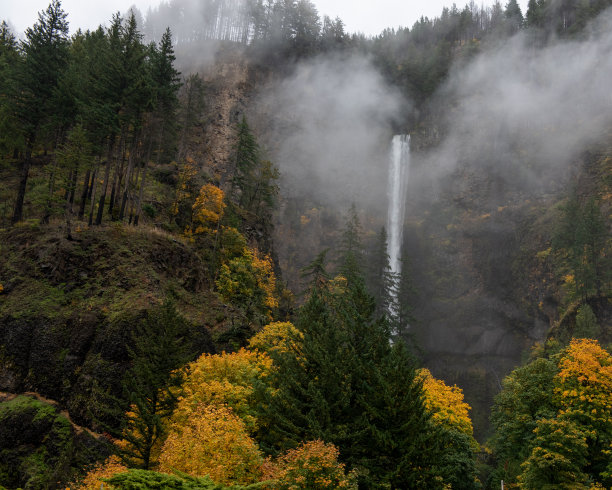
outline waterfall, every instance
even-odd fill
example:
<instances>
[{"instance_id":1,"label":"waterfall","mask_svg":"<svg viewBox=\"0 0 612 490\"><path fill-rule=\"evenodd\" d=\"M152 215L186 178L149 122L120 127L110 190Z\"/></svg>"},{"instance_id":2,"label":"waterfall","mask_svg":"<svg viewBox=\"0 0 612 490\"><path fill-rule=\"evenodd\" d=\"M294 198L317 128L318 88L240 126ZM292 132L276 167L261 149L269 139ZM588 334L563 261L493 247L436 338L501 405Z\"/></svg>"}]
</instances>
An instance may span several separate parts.
<instances>
[{"instance_id":1,"label":"waterfall","mask_svg":"<svg viewBox=\"0 0 612 490\"><path fill-rule=\"evenodd\" d=\"M395 135L392 140L389 167L388 194L389 201L387 227L388 239L388 252L391 271L397 278L401 272L401 254L405 204L407 186L410 162L410 135Z\"/></svg>"}]
</instances>

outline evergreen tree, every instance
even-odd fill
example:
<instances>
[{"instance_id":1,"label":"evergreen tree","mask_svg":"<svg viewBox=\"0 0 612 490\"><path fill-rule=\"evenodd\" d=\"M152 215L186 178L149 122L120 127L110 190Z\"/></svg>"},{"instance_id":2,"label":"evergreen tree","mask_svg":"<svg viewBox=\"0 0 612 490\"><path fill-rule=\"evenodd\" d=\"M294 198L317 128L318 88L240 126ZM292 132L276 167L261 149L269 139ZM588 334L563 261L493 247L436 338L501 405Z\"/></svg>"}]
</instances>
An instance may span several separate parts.
<instances>
[{"instance_id":1,"label":"evergreen tree","mask_svg":"<svg viewBox=\"0 0 612 490\"><path fill-rule=\"evenodd\" d=\"M261 154L259 146L246 120L244 115L238 126L237 139L235 150L235 168L234 175L232 179L232 188L236 190L239 194L235 198L240 206L244 207L249 202L253 189L252 183L250 177L257 167L259 163Z\"/></svg>"},{"instance_id":2,"label":"evergreen tree","mask_svg":"<svg viewBox=\"0 0 612 490\"><path fill-rule=\"evenodd\" d=\"M272 224L272 212L276 203L278 188L277 181L280 173L272 163L262 158L261 150L244 116L238 127L237 140L234 153L235 163L235 170L232 179L232 198L239 208L235 210L242 215L242 221L243 229L250 228L262 228L266 231L270 231Z\"/></svg>"},{"instance_id":3,"label":"evergreen tree","mask_svg":"<svg viewBox=\"0 0 612 490\"><path fill-rule=\"evenodd\" d=\"M9 97L17 92L14 86L15 82L16 71L22 60L18 51L18 45L14 35L5 21L0 22L0 155L7 153L16 149L19 145L18 139L17 122L14 118L14 112L9 101Z\"/></svg>"},{"instance_id":4,"label":"evergreen tree","mask_svg":"<svg viewBox=\"0 0 612 490\"><path fill-rule=\"evenodd\" d=\"M306 271L311 279L308 299L299 312L296 326L303 336L295 341L296 350L271 353L279 367L273 393L263 405L261 443L271 451L296 446L302 440L320 439L338 446L342 458L351 468L360 470L362 485L371 488L387 484L394 488L414 488L420 486L437 489L435 465L440 462L441 453L437 448L434 429L428 425L428 416L423 405L421 384L415 380L414 364L401 344L391 347L389 327L385 319L373 320L374 302L367 294L359 270L347 267L350 263L345 260L343 268L349 279L342 274L331 280L325 271L323 253Z\"/></svg>"},{"instance_id":5,"label":"evergreen tree","mask_svg":"<svg viewBox=\"0 0 612 490\"><path fill-rule=\"evenodd\" d=\"M134 337L134 346L129 351L133 366L125 379L124 386L130 409L126 416L122 434L127 444L120 452L123 460L130 466L145 469L151 469L155 464L152 458L154 449L158 443L162 442L166 429L165 421L171 416L177 404L184 375L180 368L190 360L192 355L187 337L189 324L176 312L174 305L167 300L163 305L147 312L147 317L137 325Z\"/></svg>"},{"instance_id":6,"label":"evergreen tree","mask_svg":"<svg viewBox=\"0 0 612 490\"><path fill-rule=\"evenodd\" d=\"M609 280L609 260L607 252L607 228L598 203L593 197L583 205L579 201L574 195L562 209L562 215L552 240L553 249L566 256L570 269L573 274L573 282L575 286L575 293L584 304L590 296L601 294Z\"/></svg>"},{"instance_id":7,"label":"evergreen tree","mask_svg":"<svg viewBox=\"0 0 612 490\"><path fill-rule=\"evenodd\" d=\"M440 440L440 431L431 423L431 415L425 410L423 396L422 383L415 378L415 364L405 345L400 341L394 344L378 370L379 379L374 392L369 395L364 407L364 417L367 421L367 430L360 442L368 447L360 461L360 467L367 469L364 488L422 488L441 489L445 487L442 478L437 478L441 461Z\"/></svg>"},{"instance_id":8,"label":"evergreen tree","mask_svg":"<svg viewBox=\"0 0 612 490\"><path fill-rule=\"evenodd\" d=\"M62 73L68 62L68 50L69 46L67 14L63 11L59 0L53 0L47 9L39 13L38 21L33 27L26 29L25 35L26 39L21 44L24 60L17 73L17 93L13 93L14 106L23 136L25 148L16 200L12 219L12 223L16 223L22 219L25 194L33 150L37 137L42 132L45 119L54 113L54 94Z\"/></svg>"},{"instance_id":9,"label":"evergreen tree","mask_svg":"<svg viewBox=\"0 0 612 490\"><path fill-rule=\"evenodd\" d=\"M516 33L522 27L524 19L519 5L517 0L510 0L506 6L504 14L506 19L506 23L510 34Z\"/></svg>"},{"instance_id":10,"label":"evergreen tree","mask_svg":"<svg viewBox=\"0 0 612 490\"><path fill-rule=\"evenodd\" d=\"M375 315L379 317L385 314L392 324L396 318L399 307L398 300L398 279L391 269L389 259L388 250L387 233L385 227L382 227L377 237L374 249L368 261L368 288L376 302L376 310Z\"/></svg>"},{"instance_id":11,"label":"evergreen tree","mask_svg":"<svg viewBox=\"0 0 612 490\"><path fill-rule=\"evenodd\" d=\"M526 26L532 28L536 27L539 28L543 27L545 11L545 0L529 0L527 11L525 18Z\"/></svg>"},{"instance_id":12,"label":"evergreen tree","mask_svg":"<svg viewBox=\"0 0 612 490\"><path fill-rule=\"evenodd\" d=\"M348 281L356 280L361 274L364 263L364 254L362 242L362 229L354 202L349 209L341 239L339 251L340 255L340 262L339 273L343 275Z\"/></svg>"},{"instance_id":13,"label":"evergreen tree","mask_svg":"<svg viewBox=\"0 0 612 490\"><path fill-rule=\"evenodd\" d=\"M597 319L592 309L588 304L584 304L578 309L576 317L576 323L573 338L584 338L597 339L601 334L601 328L598 324Z\"/></svg>"}]
</instances>

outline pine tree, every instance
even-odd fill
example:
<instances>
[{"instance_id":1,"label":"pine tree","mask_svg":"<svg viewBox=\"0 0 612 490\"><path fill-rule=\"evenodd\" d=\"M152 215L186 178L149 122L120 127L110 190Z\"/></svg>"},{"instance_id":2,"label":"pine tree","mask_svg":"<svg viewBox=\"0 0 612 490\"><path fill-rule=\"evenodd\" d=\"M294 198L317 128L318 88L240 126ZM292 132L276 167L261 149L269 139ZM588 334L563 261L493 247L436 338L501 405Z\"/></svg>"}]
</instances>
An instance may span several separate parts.
<instances>
[{"instance_id":1,"label":"pine tree","mask_svg":"<svg viewBox=\"0 0 612 490\"><path fill-rule=\"evenodd\" d=\"M47 9L39 14L38 22L32 27L25 30L25 39L22 43L21 48L24 54L24 59L17 74L17 93L12 94L15 102L14 107L23 135L25 148L16 200L12 220L13 224L21 220L23 215L23 206L31 161L32 153L37 137L42 131L45 118L53 114L54 94L62 73L68 62L68 46L69 48L67 14L63 11L59 0L53 0Z\"/></svg>"},{"instance_id":2,"label":"pine tree","mask_svg":"<svg viewBox=\"0 0 612 490\"><path fill-rule=\"evenodd\" d=\"M383 226L377 237L374 249L368 261L368 288L376 302L376 318L385 315L392 322L398 311L397 297L398 293L398 279L391 269L388 252L387 232Z\"/></svg>"},{"instance_id":3,"label":"pine tree","mask_svg":"<svg viewBox=\"0 0 612 490\"><path fill-rule=\"evenodd\" d=\"M437 487L435 465L441 463L442 454L436 441L436 430L429 425L422 398L422 387L415 379L414 364L401 342L391 348L389 326L385 319L373 320L374 303L365 290L365 285L358 269L353 269L354 262L344 261L343 269L349 279L342 274L331 280L325 270L323 253L306 271L311 279L307 302L300 309L296 326L303 336L295 342L296 350L271 353L279 367L272 396L262 404L264 426L259 440L271 451L297 446L300 441L318 439L335 444L340 450L341 459L351 468L360 470L363 487L370 488L386 484L394 488Z\"/></svg>"},{"instance_id":4,"label":"pine tree","mask_svg":"<svg viewBox=\"0 0 612 490\"><path fill-rule=\"evenodd\" d=\"M17 121L15 121L13 111L9 102L9 98L12 94L16 94L15 83L16 72L22 60L18 51L18 45L14 35L5 21L0 22L0 154L4 154L15 150L19 145L19 135L17 131Z\"/></svg>"},{"instance_id":5,"label":"pine tree","mask_svg":"<svg viewBox=\"0 0 612 490\"><path fill-rule=\"evenodd\" d=\"M504 13L509 32L512 34L517 32L522 27L524 19L519 5L517 0L509 0Z\"/></svg>"},{"instance_id":6,"label":"pine tree","mask_svg":"<svg viewBox=\"0 0 612 490\"><path fill-rule=\"evenodd\" d=\"M238 126L237 140L235 150L235 166L234 175L232 179L232 188L238 192L238 196L234 197L240 206L244 207L250 201L253 190L251 178L252 174L259 164L261 152L256 140L244 116Z\"/></svg>"},{"instance_id":7,"label":"pine tree","mask_svg":"<svg viewBox=\"0 0 612 490\"><path fill-rule=\"evenodd\" d=\"M173 304L167 300L162 306L148 312L146 318L138 324L134 338L134 346L129 351L133 366L125 379L124 386L125 392L130 405L130 410L126 416L122 434L127 444L119 453L128 466L149 469L154 466L153 451L158 443L162 442L166 429L165 421L171 416L177 404L184 376L180 368L188 362L192 355L187 337L188 329L187 322L177 313Z\"/></svg>"}]
</instances>

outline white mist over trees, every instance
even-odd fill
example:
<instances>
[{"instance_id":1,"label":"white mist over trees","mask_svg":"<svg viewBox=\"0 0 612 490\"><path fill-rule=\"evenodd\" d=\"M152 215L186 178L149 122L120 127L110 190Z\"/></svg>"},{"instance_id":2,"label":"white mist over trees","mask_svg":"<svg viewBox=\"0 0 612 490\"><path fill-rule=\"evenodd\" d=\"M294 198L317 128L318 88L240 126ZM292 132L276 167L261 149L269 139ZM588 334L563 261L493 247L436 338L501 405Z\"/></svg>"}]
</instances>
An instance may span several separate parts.
<instances>
[{"instance_id":1,"label":"white mist over trees","mask_svg":"<svg viewBox=\"0 0 612 490\"><path fill-rule=\"evenodd\" d=\"M435 106L445 117L440 146L430 153L423 167L436 178L453 171L464 161L476 162L499 175L514 188L526 187L536 189L566 178L568 166L576 156L602 138L612 121L612 96L610 90L612 75L612 12L608 12L595 21L582 39L554 43L534 50L530 31L518 35L499 47L485 51L463 67L457 66L436 96Z\"/></svg>"}]
</instances>

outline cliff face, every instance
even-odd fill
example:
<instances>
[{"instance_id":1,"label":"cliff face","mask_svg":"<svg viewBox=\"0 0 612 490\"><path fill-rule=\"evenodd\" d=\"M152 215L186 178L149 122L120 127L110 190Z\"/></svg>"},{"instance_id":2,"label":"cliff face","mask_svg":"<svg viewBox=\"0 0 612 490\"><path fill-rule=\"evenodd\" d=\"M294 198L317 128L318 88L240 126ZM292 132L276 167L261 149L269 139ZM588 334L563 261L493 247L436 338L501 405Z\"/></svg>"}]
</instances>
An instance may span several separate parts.
<instances>
[{"instance_id":1,"label":"cliff face","mask_svg":"<svg viewBox=\"0 0 612 490\"><path fill-rule=\"evenodd\" d=\"M573 324L577 309L567 304L560 272L551 251L551 240L560 221L562 209L573 189L577 189L583 199L598 197L604 217L610 214L610 179L602 177L612 172L610 151L602 146L597 152L585 154L576 160L569 171L542 187L530 189L508 185L493 174L476 169L469 163L442 182L437 199L408 202L412 211L405 228L405 243L416 290L414 315L416 320L410 331L422 349L425 363L435 375L462 387L470 404L477 437L482 440L487 434L489 409L495 394L501 389L501 380L525 359L534 345L545 341L551 334L557 337L560 323ZM602 341L609 342L612 329L609 319L611 309L607 299L593 299L592 304L602 328ZM570 319L559 317L566 310Z\"/></svg>"},{"instance_id":2,"label":"cliff face","mask_svg":"<svg viewBox=\"0 0 612 490\"><path fill-rule=\"evenodd\" d=\"M131 343L135 325L144 312L169 297L173 297L180 312L190 320L194 352L209 352L215 350L209 333L223 323L224 309L209 289L206 266L186 245L165 234L143 229L135 229L119 225L73 233L74 240L66 240L61 232L24 225L1 233L3 260L0 266L4 289L0 297L0 391L19 393L27 391L37 392L62 404L77 423L91 425L93 419L101 415L109 393L121 396L121 383L129 363L128 347Z\"/></svg>"}]
</instances>

